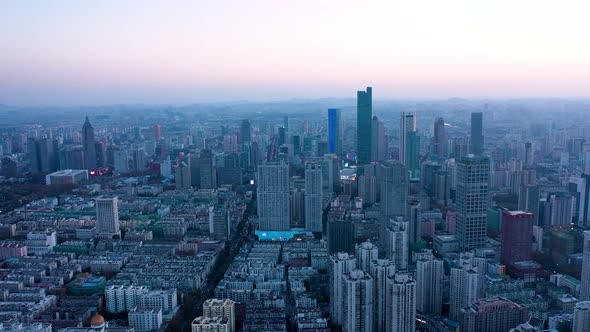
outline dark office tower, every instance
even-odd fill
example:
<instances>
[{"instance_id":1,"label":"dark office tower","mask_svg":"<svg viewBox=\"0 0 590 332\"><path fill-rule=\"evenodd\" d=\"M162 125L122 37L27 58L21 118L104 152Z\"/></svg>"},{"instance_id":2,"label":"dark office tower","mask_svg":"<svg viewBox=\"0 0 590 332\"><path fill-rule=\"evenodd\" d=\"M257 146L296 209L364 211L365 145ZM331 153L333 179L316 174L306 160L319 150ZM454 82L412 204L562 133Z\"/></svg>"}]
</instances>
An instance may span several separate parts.
<instances>
[{"instance_id":1,"label":"dark office tower","mask_svg":"<svg viewBox=\"0 0 590 332\"><path fill-rule=\"evenodd\" d=\"M531 259L532 238L533 238L533 220L534 218L532 213L520 211L502 211L502 221L501 232L502 236L501 249L501 263L506 265L517 262L528 261Z\"/></svg>"},{"instance_id":2,"label":"dark office tower","mask_svg":"<svg viewBox=\"0 0 590 332\"><path fill-rule=\"evenodd\" d=\"M200 189L217 189L216 171L214 163L214 157L213 152L209 149L204 149L200 151L199 162L200 184Z\"/></svg>"},{"instance_id":3,"label":"dark office tower","mask_svg":"<svg viewBox=\"0 0 590 332\"><path fill-rule=\"evenodd\" d=\"M489 159L486 157L468 156L462 158L457 165L456 206L456 234L461 250L465 251L480 247L485 244L488 190L489 166Z\"/></svg>"},{"instance_id":4,"label":"dark office tower","mask_svg":"<svg viewBox=\"0 0 590 332\"><path fill-rule=\"evenodd\" d=\"M154 133L154 136L155 140L159 140L161 137L161 126L159 125L154 125L153 129Z\"/></svg>"},{"instance_id":5,"label":"dark office tower","mask_svg":"<svg viewBox=\"0 0 590 332\"><path fill-rule=\"evenodd\" d=\"M137 148L133 150L133 156L132 154L133 162L133 171L138 172L143 172L145 169L145 153L143 148Z\"/></svg>"},{"instance_id":6,"label":"dark office tower","mask_svg":"<svg viewBox=\"0 0 590 332\"><path fill-rule=\"evenodd\" d=\"M39 151L37 141L35 138L31 137L32 138L28 138L27 147L28 151L29 163L29 171L32 173L40 173L41 171L41 165L39 159Z\"/></svg>"},{"instance_id":7,"label":"dark office tower","mask_svg":"<svg viewBox=\"0 0 590 332\"><path fill-rule=\"evenodd\" d=\"M252 165L253 165L255 170L257 169L259 164L261 161L261 155L259 146L258 142L253 142L250 147L250 161Z\"/></svg>"},{"instance_id":8,"label":"dark office tower","mask_svg":"<svg viewBox=\"0 0 590 332\"><path fill-rule=\"evenodd\" d=\"M106 165L106 150L103 143L99 141L95 141L95 147L97 163L97 167L105 167Z\"/></svg>"},{"instance_id":9,"label":"dark office tower","mask_svg":"<svg viewBox=\"0 0 590 332\"><path fill-rule=\"evenodd\" d=\"M7 156L6 156L2 158L1 163L0 175L7 177L5 178L15 177L17 174L17 163L15 159L11 157Z\"/></svg>"},{"instance_id":10,"label":"dark office tower","mask_svg":"<svg viewBox=\"0 0 590 332\"><path fill-rule=\"evenodd\" d=\"M415 132L408 132L406 135L406 146L405 148L406 152L405 165L409 172L411 179L420 179L420 136Z\"/></svg>"},{"instance_id":11,"label":"dark office tower","mask_svg":"<svg viewBox=\"0 0 590 332\"><path fill-rule=\"evenodd\" d=\"M399 139L400 143L399 150L399 161L405 166L407 166L408 146L408 133L416 132L417 128L416 113L406 113L402 112L400 115L400 128Z\"/></svg>"},{"instance_id":12,"label":"dark office tower","mask_svg":"<svg viewBox=\"0 0 590 332\"><path fill-rule=\"evenodd\" d=\"M362 165L370 163L371 153L371 141L372 137L371 133L372 121L372 88L367 86L366 91L358 91L357 94L357 164Z\"/></svg>"},{"instance_id":13,"label":"dark office tower","mask_svg":"<svg viewBox=\"0 0 590 332\"><path fill-rule=\"evenodd\" d=\"M473 154L478 155L483 154L484 143L483 130L483 112L471 112L471 138L472 150Z\"/></svg>"},{"instance_id":14,"label":"dark office tower","mask_svg":"<svg viewBox=\"0 0 590 332\"><path fill-rule=\"evenodd\" d=\"M244 119L241 123L241 143L251 142L251 124L249 120L248 119Z\"/></svg>"},{"instance_id":15,"label":"dark office tower","mask_svg":"<svg viewBox=\"0 0 590 332\"><path fill-rule=\"evenodd\" d=\"M525 156L524 165L526 166L530 166L533 164L533 160L534 156L533 147L531 142L526 142L525 145Z\"/></svg>"},{"instance_id":16,"label":"dark office tower","mask_svg":"<svg viewBox=\"0 0 590 332\"><path fill-rule=\"evenodd\" d=\"M58 155L54 140L49 138L41 138L43 139L33 140L29 142L29 150L31 161L31 172L36 173L51 173L57 170L58 162L59 162ZM33 146L31 148L31 142Z\"/></svg>"},{"instance_id":17,"label":"dark office tower","mask_svg":"<svg viewBox=\"0 0 590 332\"><path fill-rule=\"evenodd\" d=\"M289 118L288 116L284 116L283 121L283 126L288 133L289 130Z\"/></svg>"},{"instance_id":18,"label":"dark office tower","mask_svg":"<svg viewBox=\"0 0 590 332\"><path fill-rule=\"evenodd\" d=\"M302 147L301 140L301 136L299 135L293 135L292 137L292 141L294 152L294 153L298 155L301 154L301 145Z\"/></svg>"},{"instance_id":19,"label":"dark office tower","mask_svg":"<svg viewBox=\"0 0 590 332\"><path fill-rule=\"evenodd\" d=\"M407 213L409 225L408 236L408 241L410 246L420 241L421 237L421 219L420 215L421 207L420 202L416 200L408 201L408 209Z\"/></svg>"},{"instance_id":20,"label":"dark office tower","mask_svg":"<svg viewBox=\"0 0 590 332\"><path fill-rule=\"evenodd\" d=\"M385 128L383 124L377 117L378 116L373 116L372 123L371 136L371 161L381 161L385 160L386 150L386 137Z\"/></svg>"},{"instance_id":21,"label":"dark office tower","mask_svg":"<svg viewBox=\"0 0 590 332\"><path fill-rule=\"evenodd\" d=\"M190 177L191 181L190 185L196 188L200 187L200 181L199 158L200 158L198 153L190 153L186 159L185 163L186 163L190 170Z\"/></svg>"},{"instance_id":22,"label":"dark office tower","mask_svg":"<svg viewBox=\"0 0 590 332\"><path fill-rule=\"evenodd\" d=\"M320 157L325 156L323 155L328 154L328 149L329 151L328 144L329 146L328 142L324 141L319 141L317 144L317 156Z\"/></svg>"},{"instance_id":23,"label":"dark office tower","mask_svg":"<svg viewBox=\"0 0 590 332\"><path fill-rule=\"evenodd\" d=\"M435 119L434 128L434 153L441 157L447 157L447 146L448 144L447 140L445 124L444 119L442 117Z\"/></svg>"},{"instance_id":24,"label":"dark office tower","mask_svg":"<svg viewBox=\"0 0 590 332\"><path fill-rule=\"evenodd\" d=\"M284 127L279 127L278 130L278 146L280 146L286 143L286 128Z\"/></svg>"},{"instance_id":25,"label":"dark office tower","mask_svg":"<svg viewBox=\"0 0 590 332\"><path fill-rule=\"evenodd\" d=\"M333 154L342 155L342 126L341 109L328 109L328 135L329 149L329 153Z\"/></svg>"},{"instance_id":26,"label":"dark office tower","mask_svg":"<svg viewBox=\"0 0 590 332\"><path fill-rule=\"evenodd\" d=\"M85 160L84 167L89 170L96 169L97 165L95 141L94 131L92 125L91 125L88 117L86 115L85 122L82 128L82 136L84 155Z\"/></svg>"},{"instance_id":27,"label":"dark office tower","mask_svg":"<svg viewBox=\"0 0 590 332\"><path fill-rule=\"evenodd\" d=\"M342 220L340 221L329 221L327 227L327 238L328 248L329 254L335 254L339 252L352 252L354 243L353 238L353 226L350 220Z\"/></svg>"},{"instance_id":28,"label":"dark office tower","mask_svg":"<svg viewBox=\"0 0 590 332\"><path fill-rule=\"evenodd\" d=\"M380 188L380 200L381 216L388 217L406 216L407 209L406 206L408 191L408 171L401 163L396 162L380 165L378 172L378 180Z\"/></svg>"}]
</instances>

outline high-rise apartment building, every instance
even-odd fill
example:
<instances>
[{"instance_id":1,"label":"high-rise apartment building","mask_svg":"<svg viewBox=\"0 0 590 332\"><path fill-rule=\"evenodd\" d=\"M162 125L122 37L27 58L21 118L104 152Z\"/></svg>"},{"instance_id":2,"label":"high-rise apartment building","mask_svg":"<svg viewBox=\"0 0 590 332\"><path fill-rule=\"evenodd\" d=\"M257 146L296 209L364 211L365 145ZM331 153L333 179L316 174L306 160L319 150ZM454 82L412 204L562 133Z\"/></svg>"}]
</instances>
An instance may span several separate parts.
<instances>
[{"instance_id":1,"label":"high-rise apartment building","mask_svg":"<svg viewBox=\"0 0 590 332\"><path fill-rule=\"evenodd\" d=\"M416 283L410 274L397 274L388 278L386 288L386 315L385 319L386 325L386 331L407 332L414 332L416 329Z\"/></svg>"},{"instance_id":2,"label":"high-rise apartment building","mask_svg":"<svg viewBox=\"0 0 590 332\"><path fill-rule=\"evenodd\" d=\"M583 301L576 303L574 310L572 329L572 332L583 332L590 331L590 301Z\"/></svg>"},{"instance_id":3,"label":"high-rise apartment building","mask_svg":"<svg viewBox=\"0 0 590 332\"><path fill-rule=\"evenodd\" d=\"M365 272L369 273L371 265L373 261L378 259L379 249L376 245L369 241L365 241L365 242L355 245L355 252L358 264L357 268Z\"/></svg>"},{"instance_id":4,"label":"high-rise apartment building","mask_svg":"<svg viewBox=\"0 0 590 332\"><path fill-rule=\"evenodd\" d=\"M229 240L230 234L230 219L227 207L225 204L216 204L213 209L210 213L210 233L213 239L220 241L225 241Z\"/></svg>"},{"instance_id":5,"label":"high-rise apartment building","mask_svg":"<svg viewBox=\"0 0 590 332\"><path fill-rule=\"evenodd\" d=\"M418 311L425 313L440 315L442 311L443 297L443 283L444 273L443 262L444 261L432 258L421 259L416 262L416 282L417 286L416 303L416 307Z\"/></svg>"},{"instance_id":6,"label":"high-rise apartment building","mask_svg":"<svg viewBox=\"0 0 590 332\"><path fill-rule=\"evenodd\" d=\"M323 230L322 220L323 212L322 197L323 191L322 164L308 163L305 166L305 199L305 230L313 232L322 232Z\"/></svg>"},{"instance_id":7,"label":"high-rise apartment building","mask_svg":"<svg viewBox=\"0 0 590 332\"><path fill-rule=\"evenodd\" d=\"M366 91L358 91L357 94L357 163L360 165L366 164L370 162L371 154L371 142L372 136L371 132L372 126L372 88L367 86Z\"/></svg>"},{"instance_id":8,"label":"high-rise apartment building","mask_svg":"<svg viewBox=\"0 0 590 332\"><path fill-rule=\"evenodd\" d=\"M96 206L96 210L97 230L99 234L112 235L120 234L119 226L118 203L118 197L113 197L111 198L97 198L95 201Z\"/></svg>"},{"instance_id":9,"label":"high-rise apartment building","mask_svg":"<svg viewBox=\"0 0 590 332\"><path fill-rule=\"evenodd\" d=\"M288 164L280 163L268 163L258 167L257 207L259 222L259 228L262 230L289 230L290 226L289 168Z\"/></svg>"},{"instance_id":10,"label":"high-rise apartment building","mask_svg":"<svg viewBox=\"0 0 590 332\"><path fill-rule=\"evenodd\" d=\"M344 275L356 269L357 262L355 257L344 252L340 252L330 257L330 268L329 272L330 280L330 316L334 324L339 325L343 324L344 315L343 311L344 291Z\"/></svg>"},{"instance_id":11,"label":"high-rise apartment building","mask_svg":"<svg viewBox=\"0 0 590 332\"><path fill-rule=\"evenodd\" d=\"M583 258L581 278L580 292L579 299L583 301L590 301L590 231L585 231L584 233L583 254Z\"/></svg>"},{"instance_id":12,"label":"high-rise apartment building","mask_svg":"<svg viewBox=\"0 0 590 332\"><path fill-rule=\"evenodd\" d=\"M208 149L204 149L200 151L199 158L199 163L200 189L217 189L217 179L215 165L215 160L214 155L212 150Z\"/></svg>"},{"instance_id":13,"label":"high-rise apartment building","mask_svg":"<svg viewBox=\"0 0 590 332\"><path fill-rule=\"evenodd\" d=\"M203 316L211 318L216 317L221 317L227 319L230 328L228 332L235 332L235 302L229 299L222 300L218 299L211 298L206 300L203 304Z\"/></svg>"},{"instance_id":14,"label":"high-rise apartment building","mask_svg":"<svg viewBox=\"0 0 590 332\"><path fill-rule=\"evenodd\" d=\"M508 300L503 298L495 297L491 298L480 299L475 302L468 304L465 308L461 308L459 320L461 324L461 332L499 331L506 331L528 321L529 317L527 307Z\"/></svg>"},{"instance_id":15,"label":"high-rise apartment building","mask_svg":"<svg viewBox=\"0 0 590 332\"><path fill-rule=\"evenodd\" d=\"M483 112L471 112L471 137L472 153L476 155L482 155L484 147L483 126Z\"/></svg>"},{"instance_id":16,"label":"high-rise apartment building","mask_svg":"<svg viewBox=\"0 0 590 332\"><path fill-rule=\"evenodd\" d=\"M456 235L462 250L468 250L480 247L485 243L486 233L487 202L488 196L489 160L487 157L468 156L462 158L457 167L456 208Z\"/></svg>"},{"instance_id":17,"label":"high-rise apartment building","mask_svg":"<svg viewBox=\"0 0 590 332\"><path fill-rule=\"evenodd\" d=\"M372 332L374 324L374 315L373 311L374 307L373 299L374 293L374 282L370 275L361 270L357 269L343 275L343 316L342 331Z\"/></svg>"},{"instance_id":18,"label":"high-rise apartment building","mask_svg":"<svg viewBox=\"0 0 590 332\"><path fill-rule=\"evenodd\" d=\"M328 109L328 149L330 154L342 155L342 144L343 126L341 114L341 109Z\"/></svg>"},{"instance_id":19,"label":"high-rise apartment building","mask_svg":"<svg viewBox=\"0 0 590 332\"><path fill-rule=\"evenodd\" d=\"M385 230L383 243L384 247L385 257L393 261L395 264L397 270L405 270L408 266L409 253L408 230L408 222L404 221L402 217L397 217L396 219L390 220Z\"/></svg>"},{"instance_id":20,"label":"high-rise apartment building","mask_svg":"<svg viewBox=\"0 0 590 332\"><path fill-rule=\"evenodd\" d=\"M386 324L385 320L387 315L387 287L388 279L396 273L395 265L391 260L383 259L372 260L370 267L370 274L374 281L374 304L375 302L374 311L375 322L374 326L375 332L386 332Z\"/></svg>"},{"instance_id":21,"label":"high-rise apartment building","mask_svg":"<svg viewBox=\"0 0 590 332\"><path fill-rule=\"evenodd\" d=\"M82 138L84 154L85 161L84 166L87 170L92 170L97 168L97 159L95 143L95 139L94 130L89 120L88 116L86 116L85 121L82 128Z\"/></svg>"}]
</instances>

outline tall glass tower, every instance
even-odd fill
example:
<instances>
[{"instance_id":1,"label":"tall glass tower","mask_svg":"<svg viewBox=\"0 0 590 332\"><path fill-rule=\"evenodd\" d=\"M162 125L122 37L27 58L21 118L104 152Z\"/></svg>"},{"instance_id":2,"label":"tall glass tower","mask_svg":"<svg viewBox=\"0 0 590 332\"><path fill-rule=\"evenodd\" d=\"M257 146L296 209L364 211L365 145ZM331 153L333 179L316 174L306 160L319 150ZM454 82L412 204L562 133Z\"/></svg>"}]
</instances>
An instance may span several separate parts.
<instances>
[{"instance_id":1,"label":"tall glass tower","mask_svg":"<svg viewBox=\"0 0 590 332\"><path fill-rule=\"evenodd\" d=\"M489 159L486 157L480 157L471 155L462 158L457 166L456 207L457 216L456 223L456 234L461 250L469 250L485 245L486 233L488 182L489 174Z\"/></svg>"},{"instance_id":2,"label":"tall glass tower","mask_svg":"<svg viewBox=\"0 0 590 332\"><path fill-rule=\"evenodd\" d=\"M91 125L88 117L86 115L84 126L83 124L82 131L83 147L85 163L84 167L89 170L96 169L97 167L97 157L96 152L94 131L92 125Z\"/></svg>"},{"instance_id":3,"label":"tall glass tower","mask_svg":"<svg viewBox=\"0 0 590 332\"><path fill-rule=\"evenodd\" d=\"M372 118L372 88L367 86L366 91L357 91L357 152L358 150L357 163L360 165L366 164L370 162L371 154L371 142L372 134L371 136Z\"/></svg>"}]
</instances>

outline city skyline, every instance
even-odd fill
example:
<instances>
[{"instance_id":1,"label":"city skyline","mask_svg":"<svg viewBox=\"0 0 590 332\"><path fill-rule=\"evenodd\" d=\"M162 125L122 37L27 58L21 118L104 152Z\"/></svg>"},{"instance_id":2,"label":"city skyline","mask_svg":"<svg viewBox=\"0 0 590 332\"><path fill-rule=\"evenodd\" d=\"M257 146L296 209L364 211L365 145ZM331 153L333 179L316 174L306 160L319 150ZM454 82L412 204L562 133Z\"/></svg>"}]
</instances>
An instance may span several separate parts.
<instances>
[{"instance_id":1,"label":"city skyline","mask_svg":"<svg viewBox=\"0 0 590 332\"><path fill-rule=\"evenodd\" d=\"M0 80L0 103L14 105L90 105L120 103L184 103L247 100L258 101L281 100L293 98L351 97L358 86L375 86L381 98L449 98L588 97L587 88L590 81L590 46L583 42L588 27L584 15L590 5L581 1L562 6L548 2L521 1L517 3L502 1L491 4L475 4L469 1L427 2L425 11L422 5L409 2L378 1L363 7L352 1L301 2L284 4L259 0L247 3L221 2L152 2L148 4L132 1L123 3L108 1L90 4L61 1L43 4L24 1L6 6L0 25L0 70L5 74Z\"/></svg>"}]
</instances>

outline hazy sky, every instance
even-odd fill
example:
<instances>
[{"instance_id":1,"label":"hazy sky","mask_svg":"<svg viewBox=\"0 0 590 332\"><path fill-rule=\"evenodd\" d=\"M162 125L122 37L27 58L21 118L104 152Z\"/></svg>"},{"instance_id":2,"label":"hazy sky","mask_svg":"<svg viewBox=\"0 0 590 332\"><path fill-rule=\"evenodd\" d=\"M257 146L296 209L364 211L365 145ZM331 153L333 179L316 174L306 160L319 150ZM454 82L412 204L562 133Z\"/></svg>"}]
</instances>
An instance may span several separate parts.
<instances>
[{"instance_id":1,"label":"hazy sky","mask_svg":"<svg viewBox=\"0 0 590 332\"><path fill-rule=\"evenodd\" d=\"M107 1L7 0L0 2L0 104L76 104L194 102L244 99L255 100L274 100L291 98L354 97L355 91L373 85L375 98L590 96L590 1L498 0L410 0L406 1L282 0Z\"/></svg>"}]
</instances>

